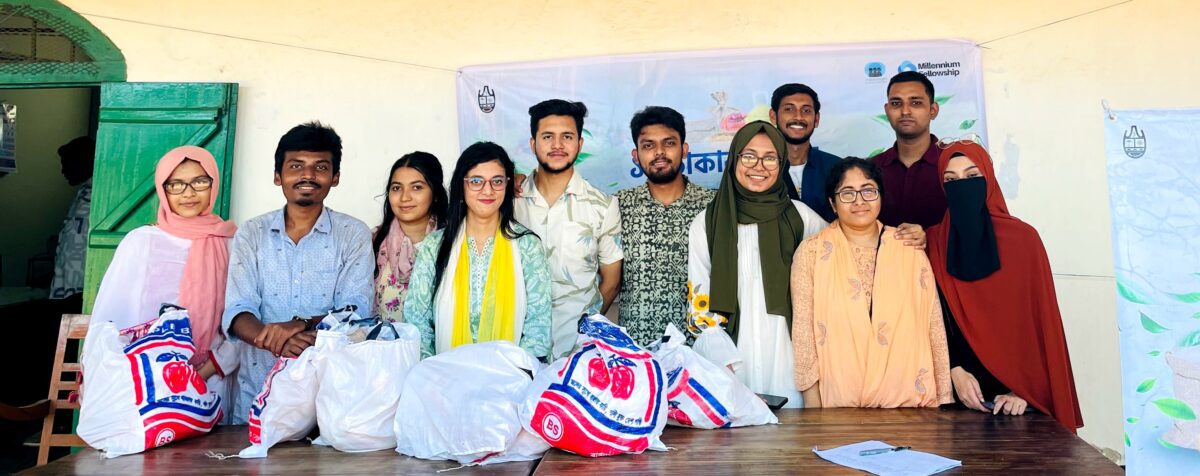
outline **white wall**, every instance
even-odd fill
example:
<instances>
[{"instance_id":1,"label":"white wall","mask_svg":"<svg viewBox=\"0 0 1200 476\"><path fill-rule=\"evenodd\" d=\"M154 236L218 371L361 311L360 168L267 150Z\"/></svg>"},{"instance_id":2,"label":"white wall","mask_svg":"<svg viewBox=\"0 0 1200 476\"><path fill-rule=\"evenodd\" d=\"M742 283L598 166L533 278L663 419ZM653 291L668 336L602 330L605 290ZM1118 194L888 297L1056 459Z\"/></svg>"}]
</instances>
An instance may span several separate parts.
<instances>
[{"instance_id":1,"label":"white wall","mask_svg":"<svg viewBox=\"0 0 1200 476\"><path fill-rule=\"evenodd\" d=\"M234 215L239 221L283 204L279 190L271 185L271 157L278 137L294 124L317 117L335 126L347 144L341 187L330 196L329 205L370 222L377 221L383 171L394 158L413 149L428 150L450 164L457 152L453 73L181 31L98 17L106 16L453 69L465 65L597 55L718 48L923 39L952 37L986 41L1115 3L1109 0L1005 1L958 0L798 2L771 1L751 2L660 0L555 1L368 2L195 0L164 2L145 0L68 0L64 3L92 19L126 54L130 81L225 81L241 83L234 179ZM1085 421L1081 436L1097 446L1122 451L1119 363L1100 99L1118 108L1200 107L1200 64L1191 48L1200 43L1196 3L1184 0L1137 0L1108 10L992 43L983 53L989 132L998 169L1017 173L1017 194L1008 201L1013 212L1040 229L1052 261Z\"/></svg>"}]
</instances>

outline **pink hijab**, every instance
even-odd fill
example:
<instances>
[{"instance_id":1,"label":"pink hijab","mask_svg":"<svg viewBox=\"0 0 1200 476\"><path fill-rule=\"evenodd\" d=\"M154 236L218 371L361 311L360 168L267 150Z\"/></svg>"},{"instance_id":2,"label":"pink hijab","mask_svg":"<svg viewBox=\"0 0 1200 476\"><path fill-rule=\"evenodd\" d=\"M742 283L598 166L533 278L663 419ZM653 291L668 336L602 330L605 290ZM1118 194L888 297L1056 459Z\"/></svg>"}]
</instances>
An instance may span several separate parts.
<instances>
[{"instance_id":1,"label":"pink hijab","mask_svg":"<svg viewBox=\"0 0 1200 476\"><path fill-rule=\"evenodd\" d=\"M192 360L192 364L199 364L207 360L212 340L219 330L224 304L229 257L227 239L233 237L237 225L211 213L218 196L220 181L216 161L210 152L200 147L188 145L175 148L165 154L157 164L155 174L156 192L159 199L157 226L172 236L192 240L180 285L180 305L188 309L193 339L197 351ZM198 162L212 180L210 199L207 209L196 217L186 218L171 211L163 185L174 171L185 159Z\"/></svg>"}]
</instances>

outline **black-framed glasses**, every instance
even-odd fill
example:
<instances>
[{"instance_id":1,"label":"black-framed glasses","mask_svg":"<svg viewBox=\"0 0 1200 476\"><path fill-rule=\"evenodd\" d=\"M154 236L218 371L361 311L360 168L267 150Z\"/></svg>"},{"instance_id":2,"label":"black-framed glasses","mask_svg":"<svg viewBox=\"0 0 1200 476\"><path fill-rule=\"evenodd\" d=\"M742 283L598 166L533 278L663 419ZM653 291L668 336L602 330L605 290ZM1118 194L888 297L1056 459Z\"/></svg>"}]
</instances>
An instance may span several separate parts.
<instances>
[{"instance_id":1,"label":"black-framed glasses","mask_svg":"<svg viewBox=\"0 0 1200 476\"><path fill-rule=\"evenodd\" d=\"M480 176L474 176L470 177L464 178L467 188L472 191L479 191L483 190L485 184L490 184L493 191L503 191L509 178L504 176L496 176L489 179L485 179Z\"/></svg>"},{"instance_id":2,"label":"black-framed glasses","mask_svg":"<svg viewBox=\"0 0 1200 476\"><path fill-rule=\"evenodd\" d=\"M854 203L857 197L861 196L864 202L868 202L877 201L880 197L879 190L876 188L868 188L861 190L844 190L836 193L836 195L840 203Z\"/></svg>"},{"instance_id":3,"label":"black-framed glasses","mask_svg":"<svg viewBox=\"0 0 1200 476\"><path fill-rule=\"evenodd\" d=\"M189 186L193 191L198 192L207 190L211 188L213 181L212 177L204 176L195 178L189 182L185 182L181 180L174 180L168 181L163 184L164 191L168 194L173 195L178 195L183 194Z\"/></svg>"},{"instance_id":4,"label":"black-framed glasses","mask_svg":"<svg viewBox=\"0 0 1200 476\"><path fill-rule=\"evenodd\" d=\"M776 156L759 157L751 153L743 153L738 156L740 163L747 168L755 168L760 162L766 170L774 170L778 168L780 164L780 159Z\"/></svg>"},{"instance_id":5,"label":"black-framed glasses","mask_svg":"<svg viewBox=\"0 0 1200 476\"><path fill-rule=\"evenodd\" d=\"M955 144L969 144L973 143L982 146L982 138L977 134L973 133L969 133L959 138L946 138L940 139L937 143L938 149L946 149Z\"/></svg>"}]
</instances>

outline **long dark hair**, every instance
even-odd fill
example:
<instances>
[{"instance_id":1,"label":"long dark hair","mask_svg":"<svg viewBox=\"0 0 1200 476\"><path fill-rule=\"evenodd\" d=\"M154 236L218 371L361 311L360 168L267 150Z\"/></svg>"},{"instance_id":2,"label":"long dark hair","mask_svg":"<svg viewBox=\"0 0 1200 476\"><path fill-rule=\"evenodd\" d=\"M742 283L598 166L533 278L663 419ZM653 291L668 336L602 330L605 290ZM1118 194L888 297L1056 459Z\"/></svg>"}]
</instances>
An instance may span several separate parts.
<instances>
[{"instance_id":1,"label":"long dark hair","mask_svg":"<svg viewBox=\"0 0 1200 476\"><path fill-rule=\"evenodd\" d=\"M435 263L434 294L438 291L457 235L464 223L468 210L465 200L465 189L464 182L467 172L481 164L493 161L500 163L507 178L504 197L499 208L500 218L500 229L504 236L511 240L533 233L527 229L519 233L513 228L514 198L515 194L514 175L514 164L502 147L492 142L477 142L464 150L458 160L450 181L450 198L442 238Z\"/></svg>"},{"instance_id":2,"label":"long dark hair","mask_svg":"<svg viewBox=\"0 0 1200 476\"><path fill-rule=\"evenodd\" d=\"M391 222L396 217L387 198L389 193L392 177L398 169L406 167L415 169L422 174L432 193L432 200L429 210L429 214L436 219L438 229L446 226L447 194L443 181L443 171L439 160L432 154L420 151L416 151L405 155L394 162L386 179L384 190L383 218L373 237L373 249L376 257L383 242L387 237ZM376 277L379 271L378 265L376 269Z\"/></svg>"}]
</instances>

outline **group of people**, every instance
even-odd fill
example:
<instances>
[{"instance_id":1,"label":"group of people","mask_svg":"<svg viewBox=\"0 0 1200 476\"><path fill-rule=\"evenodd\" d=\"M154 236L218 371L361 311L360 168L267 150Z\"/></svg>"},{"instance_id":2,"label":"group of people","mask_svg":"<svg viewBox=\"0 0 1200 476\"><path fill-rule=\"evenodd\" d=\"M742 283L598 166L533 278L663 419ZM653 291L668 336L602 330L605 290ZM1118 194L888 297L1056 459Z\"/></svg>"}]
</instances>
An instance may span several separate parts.
<instances>
[{"instance_id":1,"label":"group of people","mask_svg":"<svg viewBox=\"0 0 1200 476\"><path fill-rule=\"evenodd\" d=\"M530 107L530 145L539 165L528 177L516 174L506 150L493 142L478 142L462 151L446 183L439 159L425 152L408 153L390 166L382 221L376 229L322 204L340 177L342 142L332 129L316 122L294 127L281 138L275 153L275 184L282 189L287 205L237 226L212 214L220 184L213 156L200 147L175 148L160 160L155 176L160 201L157 224L132 231L122 240L97 296L93 317L132 327L155 319L162 302L187 307L198 352L192 362L207 379L230 379L232 422L242 422L276 358L296 356L315 342L315 325L328 311L350 305L386 319L411 323L421 332L423 358L474 342L508 340L547 361L572 352L580 316L603 313L619 298L619 323L643 347L661 339L668 323L697 334L726 332L737 351L706 356L727 367L754 392L786 397L792 407L930 407L957 402L970 409L1016 416L1032 409L1051 415L1073 432L1082 422L1046 252L1035 230L1009 214L988 153L975 139L940 141L929 130L938 113L932 82L919 72L903 72L890 79L884 109L897 137L893 146L874 158L838 158L811 145L822 107L816 92L803 84L783 84L772 95L770 121L751 121L735 133L719 187L713 191L690 182L680 169L688 148L683 115L668 107L648 106L631 118L632 155L647 183L609 195L590 184L573 166L584 144L582 131L587 111L583 104L554 98Z\"/></svg>"}]
</instances>

